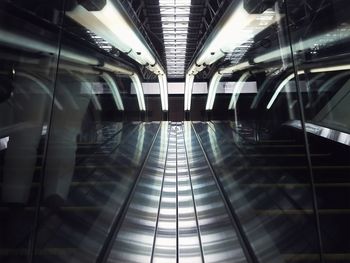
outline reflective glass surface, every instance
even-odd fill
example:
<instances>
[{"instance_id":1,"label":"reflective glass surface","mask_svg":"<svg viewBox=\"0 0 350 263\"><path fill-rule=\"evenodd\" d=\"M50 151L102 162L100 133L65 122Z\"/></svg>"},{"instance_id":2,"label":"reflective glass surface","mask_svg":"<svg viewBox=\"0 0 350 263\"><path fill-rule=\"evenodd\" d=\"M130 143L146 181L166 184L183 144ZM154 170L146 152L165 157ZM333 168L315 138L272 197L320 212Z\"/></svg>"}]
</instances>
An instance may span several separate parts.
<instances>
[{"instance_id":1,"label":"reflective glass surface","mask_svg":"<svg viewBox=\"0 0 350 263\"><path fill-rule=\"evenodd\" d=\"M37 213L41 182L43 177L44 157L48 134L48 129L53 99L59 49L60 32L59 27L62 23L62 12L49 5L41 3L28 3L24 1L1 1L0 6L0 142L1 203L0 226L0 235L1 239L0 250L0 262L29 262L34 244L36 227L38 223ZM54 27L51 31L45 28L50 25ZM55 1L60 5L59 1Z\"/></svg>"},{"instance_id":2,"label":"reflective glass surface","mask_svg":"<svg viewBox=\"0 0 350 263\"><path fill-rule=\"evenodd\" d=\"M306 11L308 15L307 19L296 23L297 27L291 31L292 47L295 58L296 70L302 73L296 79L298 84L305 118L305 131L309 144L315 195L317 204L320 232L322 244L324 262L349 261L349 230L348 226L349 218L349 190L348 186L349 158L349 88L350 70L348 61L349 47L349 20L347 15L349 11L349 2L339 0L328 0L321 2L313 2ZM297 20L298 14L293 12L293 4L289 3L291 23ZM313 155L314 151L328 155L325 157ZM295 123L290 124L298 130L303 128Z\"/></svg>"}]
</instances>

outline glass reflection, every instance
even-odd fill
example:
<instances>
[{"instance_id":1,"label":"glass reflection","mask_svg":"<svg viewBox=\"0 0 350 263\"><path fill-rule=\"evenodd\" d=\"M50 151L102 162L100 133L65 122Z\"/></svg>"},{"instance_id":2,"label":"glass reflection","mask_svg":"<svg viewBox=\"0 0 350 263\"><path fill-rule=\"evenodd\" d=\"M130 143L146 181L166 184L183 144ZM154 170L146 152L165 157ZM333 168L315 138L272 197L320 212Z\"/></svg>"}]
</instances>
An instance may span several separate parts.
<instances>
[{"instance_id":1,"label":"glass reflection","mask_svg":"<svg viewBox=\"0 0 350 263\"><path fill-rule=\"evenodd\" d=\"M37 2L29 4L19 1L2 1L0 5L0 161L1 187L0 242L0 262L30 262L30 255L33 251L32 241L35 235L34 230L37 224L36 211L38 204L43 167L43 159L51 109L53 103L54 85L58 54L59 40L59 25L61 25L61 11L56 7ZM37 19L50 23L54 30L43 29Z\"/></svg>"},{"instance_id":2,"label":"glass reflection","mask_svg":"<svg viewBox=\"0 0 350 263\"><path fill-rule=\"evenodd\" d=\"M336 0L327 0L320 2L313 2L307 10L308 19L298 22L299 30L291 30L291 38L294 43L293 48L296 59L296 70L305 70L305 74L296 79L300 88L303 110L305 114L305 131L308 138L314 184L313 184L317 205L319 221L319 228L322 244L324 262L349 261L349 233L347 223L350 215L346 212L349 208L348 198L349 194L348 182L349 152L349 89L350 69L348 61L349 45L349 20L347 15L350 7L348 1ZM297 19L298 14L293 12L295 8L292 3L288 3L291 21ZM302 126L297 123L290 123L296 130L301 131Z\"/></svg>"}]
</instances>

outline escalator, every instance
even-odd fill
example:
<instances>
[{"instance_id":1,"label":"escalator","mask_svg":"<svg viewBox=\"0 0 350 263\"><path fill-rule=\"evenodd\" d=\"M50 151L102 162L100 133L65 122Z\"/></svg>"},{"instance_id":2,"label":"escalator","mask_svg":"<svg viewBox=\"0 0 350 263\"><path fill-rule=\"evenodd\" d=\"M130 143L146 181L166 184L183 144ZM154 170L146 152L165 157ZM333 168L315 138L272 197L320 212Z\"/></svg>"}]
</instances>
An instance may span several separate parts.
<instances>
[{"instance_id":1,"label":"escalator","mask_svg":"<svg viewBox=\"0 0 350 263\"><path fill-rule=\"evenodd\" d=\"M139 175L139 179L122 220L116 228L107 262L247 262L247 258L243 248L244 244L240 238L230 213L212 173L210 166L189 123L162 123L161 130Z\"/></svg>"}]
</instances>

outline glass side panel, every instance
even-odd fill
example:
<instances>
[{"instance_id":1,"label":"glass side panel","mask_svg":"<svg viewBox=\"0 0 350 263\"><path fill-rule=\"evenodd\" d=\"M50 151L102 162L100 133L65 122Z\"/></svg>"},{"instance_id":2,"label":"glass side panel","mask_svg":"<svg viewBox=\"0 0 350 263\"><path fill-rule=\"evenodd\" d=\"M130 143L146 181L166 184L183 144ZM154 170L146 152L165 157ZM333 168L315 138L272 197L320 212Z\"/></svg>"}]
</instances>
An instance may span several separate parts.
<instances>
[{"instance_id":1,"label":"glass side panel","mask_svg":"<svg viewBox=\"0 0 350 263\"><path fill-rule=\"evenodd\" d=\"M305 19L300 21L301 12L295 12L296 8L292 1L288 1L288 5L291 27L291 35L297 70L303 73L298 77L300 86L306 123L305 127L311 153L320 152L327 154L326 158L311 154L312 169L315 182L314 186L317 199L319 217L324 256L324 262L334 262L349 261L350 256L349 233L348 223L350 219L349 211L350 207L349 198L350 191L349 184L350 140L349 105L350 79L349 54L350 50L349 39L350 34L349 17L350 6L348 1L340 0L327 0L323 1L311 1L303 3ZM300 129L300 126L290 123L296 129Z\"/></svg>"},{"instance_id":2,"label":"glass side panel","mask_svg":"<svg viewBox=\"0 0 350 263\"><path fill-rule=\"evenodd\" d=\"M62 19L62 12L52 5L38 1L29 3L25 1L1 1L0 6L0 163L1 187L0 222L0 262L29 262L32 251L36 218L42 175L46 141L48 135L47 131L53 98L59 47L60 26ZM56 4L61 5L63 1L56 1Z\"/></svg>"}]
</instances>

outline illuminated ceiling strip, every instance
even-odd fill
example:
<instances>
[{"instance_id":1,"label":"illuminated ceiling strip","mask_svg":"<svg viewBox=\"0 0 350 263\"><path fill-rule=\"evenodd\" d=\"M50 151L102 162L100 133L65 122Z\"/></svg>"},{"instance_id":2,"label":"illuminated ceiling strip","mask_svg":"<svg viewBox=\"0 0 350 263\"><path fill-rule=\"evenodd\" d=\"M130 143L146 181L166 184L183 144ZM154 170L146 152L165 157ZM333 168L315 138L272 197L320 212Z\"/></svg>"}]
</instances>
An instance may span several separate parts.
<instances>
[{"instance_id":1,"label":"illuminated ceiling strip","mask_svg":"<svg viewBox=\"0 0 350 263\"><path fill-rule=\"evenodd\" d=\"M194 75L188 74L186 74L185 89L185 105L184 109L185 111L189 111L191 107L191 102L192 90L194 79Z\"/></svg>"},{"instance_id":2,"label":"illuminated ceiling strip","mask_svg":"<svg viewBox=\"0 0 350 263\"><path fill-rule=\"evenodd\" d=\"M158 75L158 78L160 89L161 98L162 108L163 111L168 111L168 87L166 75Z\"/></svg>"},{"instance_id":3,"label":"illuminated ceiling strip","mask_svg":"<svg viewBox=\"0 0 350 263\"><path fill-rule=\"evenodd\" d=\"M222 74L230 74L234 72L246 69L250 67L251 65L250 66L249 62L242 62L244 63L237 64L229 67L223 68L222 68L218 71Z\"/></svg>"},{"instance_id":4,"label":"illuminated ceiling strip","mask_svg":"<svg viewBox=\"0 0 350 263\"><path fill-rule=\"evenodd\" d=\"M267 10L261 14L250 14L244 9L243 0L236 9L233 10L231 15L223 25L218 26L216 30L212 33L213 37L209 43L206 43L204 50L200 54L196 62L197 64L201 65L203 64L210 65L225 55L241 45L272 24L276 21L275 11Z\"/></svg>"},{"instance_id":5,"label":"illuminated ceiling strip","mask_svg":"<svg viewBox=\"0 0 350 263\"><path fill-rule=\"evenodd\" d=\"M139 107L141 111L146 111L144 96L142 87L141 82L139 77L136 73L130 76L130 77L133 83L135 88L138 101Z\"/></svg>"},{"instance_id":6,"label":"illuminated ceiling strip","mask_svg":"<svg viewBox=\"0 0 350 263\"><path fill-rule=\"evenodd\" d=\"M149 64L153 65L157 62L154 57L146 46L145 41L141 40L136 31L124 17L121 11L117 9L111 0L107 0L106 4L102 10L98 11L88 11L82 5L77 5L72 11L68 11L67 15L97 35L101 37L120 50L125 53L140 64L145 65Z\"/></svg>"},{"instance_id":7,"label":"illuminated ceiling strip","mask_svg":"<svg viewBox=\"0 0 350 263\"><path fill-rule=\"evenodd\" d=\"M269 102L266 108L266 109L270 109L275 101L279 94L287 84L287 83L295 77L295 73L291 74L282 81L274 93ZM305 72L303 71L298 71L297 73L298 75L305 74Z\"/></svg>"},{"instance_id":8,"label":"illuminated ceiling strip","mask_svg":"<svg viewBox=\"0 0 350 263\"><path fill-rule=\"evenodd\" d=\"M327 67L311 69L309 71L312 73L320 73L337 71L341 71L350 70L350 65L341 65L337 66ZM289 75L278 87L270 100L267 106L267 109L270 109L276 99L279 94L289 81L295 77L295 76L294 72L293 74ZM297 75L305 74L305 71L303 70L296 72L299 74Z\"/></svg>"},{"instance_id":9,"label":"illuminated ceiling strip","mask_svg":"<svg viewBox=\"0 0 350 263\"><path fill-rule=\"evenodd\" d=\"M124 107L118 87L115 81L109 74L105 73L104 72L101 76L105 81L109 87L112 93L112 95L117 107L120 111L124 111Z\"/></svg>"},{"instance_id":10,"label":"illuminated ceiling strip","mask_svg":"<svg viewBox=\"0 0 350 263\"><path fill-rule=\"evenodd\" d=\"M239 79L235 86L233 91L228 109L231 110L236 109L236 107L239 97L241 93L241 91L246 81L250 76L250 72L245 72Z\"/></svg>"},{"instance_id":11,"label":"illuminated ceiling strip","mask_svg":"<svg viewBox=\"0 0 350 263\"><path fill-rule=\"evenodd\" d=\"M217 71L213 76L210 82L209 87L209 91L206 106L206 110L212 110L214 104L218 86L219 86L220 81L223 76L223 74L230 74L236 71L242 70L247 68L251 66L248 62L244 62L236 65L225 68L222 68ZM241 76L242 81L246 81L243 77L247 76L247 73L244 73L242 77ZM235 104L235 103L232 96L230 104L231 106L231 102ZM240 86L238 90L240 92L241 88ZM240 83L240 79L238 82Z\"/></svg>"},{"instance_id":12,"label":"illuminated ceiling strip","mask_svg":"<svg viewBox=\"0 0 350 263\"><path fill-rule=\"evenodd\" d=\"M146 109L145 104L144 95L142 87L141 82L137 73L124 69L118 66L113 65L108 63L106 63L102 68L106 70L110 71L116 74L118 74L120 73L128 75L132 81L134 85L136 92L138 103L140 111L145 111Z\"/></svg>"},{"instance_id":13,"label":"illuminated ceiling strip","mask_svg":"<svg viewBox=\"0 0 350 263\"><path fill-rule=\"evenodd\" d=\"M45 53L53 54L57 54L57 47L56 43L48 43L44 42L41 38L34 36L30 35L24 35L22 32L17 34L12 31L12 32L0 29L0 40L1 44L4 44L10 47L18 47L24 50L35 51L39 51ZM98 65L100 64L98 59L78 52L75 50L63 47L61 51L60 55L63 60L68 61L79 63L83 63L87 65Z\"/></svg>"},{"instance_id":14,"label":"illuminated ceiling strip","mask_svg":"<svg viewBox=\"0 0 350 263\"><path fill-rule=\"evenodd\" d=\"M211 80L210 79L209 89L206 106L206 110L212 110L213 108L214 103L218 86L223 75L221 73L217 72L216 72L213 76Z\"/></svg>"},{"instance_id":15,"label":"illuminated ceiling strip","mask_svg":"<svg viewBox=\"0 0 350 263\"><path fill-rule=\"evenodd\" d=\"M338 36L339 34L339 28L331 31L327 31L322 34L312 37L303 41L299 41L292 45L293 52L296 54L306 50L310 50L324 46L331 45L343 41L345 37L340 36L335 38L329 37L333 35ZM281 54L290 54L291 50L291 46L285 46L287 47L280 48L254 58L254 63L260 63L277 60L281 58Z\"/></svg>"},{"instance_id":16,"label":"illuminated ceiling strip","mask_svg":"<svg viewBox=\"0 0 350 263\"><path fill-rule=\"evenodd\" d=\"M327 67L311 69L310 72L313 73L320 73L324 72L339 71L350 70L350 65L341 65L337 66Z\"/></svg>"}]
</instances>

